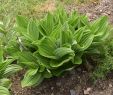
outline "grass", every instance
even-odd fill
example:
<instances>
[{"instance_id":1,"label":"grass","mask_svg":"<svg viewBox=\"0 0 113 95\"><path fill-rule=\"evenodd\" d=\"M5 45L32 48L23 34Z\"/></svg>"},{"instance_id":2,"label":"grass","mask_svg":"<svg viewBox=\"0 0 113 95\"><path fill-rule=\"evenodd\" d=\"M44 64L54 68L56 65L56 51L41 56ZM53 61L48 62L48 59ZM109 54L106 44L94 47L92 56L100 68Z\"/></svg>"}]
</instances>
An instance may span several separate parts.
<instances>
[{"instance_id":1,"label":"grass","mask_svg":"<svg viewBox=\"0 0 113 95\"><path fill-rule=\"evenodd\" d=\"M29 16L33 14L33 10L34 6L38 5L45 1L46 0L2 0L0 3L1 7L0 5L0 20L1 20L6 16L8 16L13 17L11 16L15 17L17 14L21 14L24 15Z\"/></svg>"},{"instance_id":2,"label":"grass","mask_svg":"<svg viewBox=\"0 0 113 95\"><path fill-rule=\"evenodd\" d=\"M96 1L94 0L4 0L0 1L0 20L4 20L2 19L7 16L14 17L18 14L20 14L32 17L38 17L39 14L35 13L38 11L38 7L37 10L34 10L34 8L36 8L38 6L43 5L47 1L51 2L52 1L56 3L57 1L58 5L61 1L62 2L65 4L75 4L77 2L86 3L84 2ZM95 0L97 1L99 0Z\"/></svg>"}]
</instances>

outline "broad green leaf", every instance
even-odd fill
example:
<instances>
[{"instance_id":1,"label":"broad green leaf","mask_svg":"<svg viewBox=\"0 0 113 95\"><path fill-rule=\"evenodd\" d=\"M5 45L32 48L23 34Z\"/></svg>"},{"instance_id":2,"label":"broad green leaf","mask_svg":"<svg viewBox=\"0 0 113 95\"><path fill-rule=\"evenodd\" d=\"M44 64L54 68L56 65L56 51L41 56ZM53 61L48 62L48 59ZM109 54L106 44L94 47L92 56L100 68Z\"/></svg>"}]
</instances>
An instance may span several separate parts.
<instances>
[{"instance_id":1,"label":"broad green leaf","mask_svg":"<svg viewBox=\"0 0 113 95\"><path fill-rule=\"evenodd\" d=\"M71 62L68 62L58 68L51 70L53 76L57 76L57 77L62 75L64 72L69 71L70 71L75 68L75 64L74 66Z\"/></svg>"},{"instance_id":2,"label":"broad green leaf","mask_svg":"<svg viewBox=\"0 0 113 95\"><path fill-rule=\"evenodd\" d=\"M56 56L58 59L63 57L64 56L68 54L73 54L74 56L74 52L71 48L63 47L59 47L61 48L57 48L54 52Z\"/></svg>"},{"instance_id":3,"label":"broad green leaf","mask_svg":"<svg viewBox=\"0 0 113 95\"><path fill-rule=\"evenodd\" d=\"M9 79L5 78L1 79L0 80L0 86L7 87L5 88L10 88L11 86L11 81Z\"/></svg>"},{"instance_id":4,"label":"broad green leaf","mask_svg":"<svg viewBox=\"0 0 113 95\"><path fill-rule=\"evenodd\" d=\"M62 59L55 60L51 60L50 62L50 66L54 68L57 68L63 65L64 64L65 64L70 61L73 57L73 55L67 55L61 58Z\"/></svg>"},{"instance_id":5,"label":"broad green leaf","mask_svg":"<svg viewBox=\"0 0 113 95\"><path fill-rule=\"evenodd\" d=\"M99 23L99 24L98 28L99 27L98 31L96 31L95 36L97 35L101 35L103 30L104 32L105 30L108 25L108 21L106 20L108 20L106 16L104 16L99 19L101 19Z\"/></svg>"},{"instance_id":6,"label":"broad green leaf","mask_svg":"<svg viewBox=\"0 0 113 95\"><path fill-rule=\"evenodd\" d=\"M27 32L28 30L29 36L30 36L32 41L35 41L39 39L39 30L35 22L34 21L30 21L28 25Z\"/></svg>"},{"instance_id":7,"label":"broad green leaf","mask_svg":"<svg viewBox=\"0 0 113 95\"><path fill-rule=\"evenodd\" d=\"M7 77L10 76L15 73L23 69L22 68L21 66L14 64L10 64L12 65L7 65L9 66L5 69L4 74L5 78L7 75Z\"/></svg>"},{"instance_id":8,"label":"broad green leaf","mask_svg":"<svg viewBox=\"0 0 113 95\"><path fill-rule=\"evenodd\" d=\"M28 23L28 22L27 18L26 18L22 16L18 15L16 18L16 22L19 27L22 27L27 29Z\"/></svg>"},{"instance_id":9,"label":"broad green leaf","mask_svg":"<svg viewBox=\"0 0 113 95\"><path fill-rule=\"evenodd\" d=\"M42 36L45 36L49 34L46 29L47 27L44 25L47 24L43 22L46 20L42 20L39 22L39 26L38 27Z\"/></svg>"},{"instance_id":10,"label":"broad green leaf","mask_svg":"<svg viewBox=\"0 0 113 95\"><path fill-rule=\"evenodd\" d=\"M74 36L74 39L79 43L83 36L83 35L85 28L86 27L81 27L83 28L79 28L76 32L75 30Z\"/></svg>"},{"instance_id":11,"label":"broad green leaf","mask_svg":"<svg viewBox=\"0 0 113 95\"><path fill-rule=\"evenodd\" d=\"M40 84L41 83L43 79L42 74L38 72L38 69L31 69L27 71L24 77L24 78L21 83L22 87L26 87Z\"/></svg>"},{"instance_id":12,"label":"broad green leaf","mask_svg":"<svg viewBox=\"0 0 113 95\"><path fill-rule=\"evenodd\" d=\"M68 18L68 23L75 28L77 26L78 22L78 18L79 16L77 12L73 11L71 14L69 20Z\"/></svg>"},{"instance_id":13,"label":"broad green leaf","mask_svg":"<svg viewBox=\"0 0 113 95\"><path fill-rule=\"evenodd\" d=\"M78 43L80 46L81 47L80 50L86 50L91 44L94 38L94 35L92 34L86 34L88 35L84 35L80 42L81 43Z\"/></svg>"},{"instance_id":14,"label":"broad green leaf","mask_svg":"<svg viewBox=\"0 0 113 95\"><path fill-rule=\"evenodd\" d=\"M48 12L46 24L48 34L50 34L53 30L54 26L55 28L53 20L53 15L49 13Z\"/></svg>"},{"instance_id":15,"label":"broad green leaf","mask_svg":"<svg viewBox=\"0 0 113 95\"><path fill-rule=\"evenodd\" d=\"M5 70L9 64L10 64L17 59L14 58L12 59L7 59L1 63L0 64L0 74L4 72L2 71L6 71Z\"/></svg>"},{"instance_id":16,"label":"broad green leaf","mask_svg":"<svg viewBox=\"0 0 113 95\"><path fill-rule=\"evenodd\" d=\"M113 36L111 34L113 30L110 26L106 26L108 27L106 28L104 33L102 34L100 38L100 42L103 41L104 41L109 37L110 39L110 35ZM99 37L98 36L98 38L99 38Z\"/></svg>"},{"instance_id":17,"label":"broad green leaf","mask_svg":"<svg viewBox=\"0 0 113 95\"><path fill-rule=\"evenodd\" d=\"M52 32L51 31L50 37L52 37L56 39L57 40L60 36L60 34L62 30L62 24L59 22L58 24Z\"/></svg>"},{"instance_id":18,"label":"broad green leaf","mask_svg":"<svg viewBox=\"0 0 113 95\"><path fill-rule=\"evenodd\" d=\"M75 57L72 59L73 64L78 65L82 64L82 60L81 57L77 56L73 56Z\"/></svg>"},{"instance_id":19,"label":"broad green leaf","mask_svg":"<svg viewBox=\"0 0 113 95\"><path fill-rule=\"evenodd\" d=\"M27 65L27 66L36 67L38 66L37 58L34 56L33 55L31 52L19 52L18 54L20 63Z\"/></svg>"},{"instance_id":20,"label":"broad green leaf","mask_svg":"<svg viewBox=\"0 0 113 95\"><path fill-rule=\"evenodd\" d=\"M64 24L64 23L68 18L68 14L67 16L66 10L65 10L62 8L60 9L56 12L58 15L61 23Z\"/></svg>"},{"instance_id":21,"label":"broad green leaf","mask_svg":"<svg viewBox=\"0 0 113 95\"><path fill-rule=\"evenodd\" d=\"M50 59L42 56L37 52L35 52L34 55L36 57L39 64L47 68L51 68L49 63L50 61Z\"/></svg>"},{"instance_id":22,"label":"broad green leaf","mask_svg":"<svg viewBox=\"0 0 113 95\"><path fill-rule=\"evenodd\" d=\"M56 59L56 58L53 51L56 49L56 45L53 38L45 37L39 44L38 46L40 55L41 55L48 58Z\"/></svg>"},{"instance_id":23,"label":"broad green leaf","mask_svg":"<svg viewBox=\"0 0 113 95\"><path fill-rule=\"evenodd\" d=\"M2 86L0 86L0 94L3 95L11 95L7 88L6 88Z\"/></svg>"},{"instance_id":24,"label":"broad green leaf","mask_svg":"<svg viewBox=\"0 0 113 95\"><path fill-rule=\"evenodd\" d=\"M53 15L49 13L48 13L46 17L42 20L39 22L39 27L41 31L42 34L45 35L50 35L53 30L55 26L55 23L53 21Z\"/></svg>"},{"instance_id":25,"label":"broad green leaf","mask_svg":"<svg viewBox=\"0 0 113 95\"><path fill-rule=\"evenodd\" d=\"M107 17L105 16L103 16L101 17L92 23L91 28L92 33L96 36L101 36L105 31L108 25Z\"/></svg>"},{"instance_id":26,"label":"broad green leaf","mask_svg":"<svg viewBox=\"0 0 113 95\"><path fill-rule=\"evenodd\" d=\"M28 33L27 32L27 28L20 27L16 27L16 31L22 36L24 36L24 39L26 39L30 41L32 41L32 40Z\"/></svg>"},{"instance_id":27,"label":"broad green leaf","mask_svg":"<svg viewBox=\"0 0 113 95\"><path fill-rule=\"evenodd\" d=\"M72 44L73 37L72 33L69 29L69 25L66 23L64 23L63 28L63 30L61 32L61 39L60 37L61 41L61 45L68 44L66 43Z\"/></svg>"},{"instance_id":28,"label":"broad green leaf","mask_svg":"<svg viewBox=\"0 0 113 95\"><path fill-rule=\"evenodd\" d=\"M82 15L80 16L81 22L83 25L84 26L91 26L89 24L88 17L86 15Z\"/></svg>"}]
</instances>

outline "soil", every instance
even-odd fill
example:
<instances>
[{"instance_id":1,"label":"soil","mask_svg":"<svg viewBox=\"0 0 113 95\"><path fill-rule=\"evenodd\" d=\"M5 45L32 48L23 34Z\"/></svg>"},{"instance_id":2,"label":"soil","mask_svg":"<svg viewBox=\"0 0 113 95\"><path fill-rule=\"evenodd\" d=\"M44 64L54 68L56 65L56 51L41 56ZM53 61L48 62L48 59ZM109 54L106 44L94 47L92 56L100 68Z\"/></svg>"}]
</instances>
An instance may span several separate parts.
<instances>
[{"instance_id":1,"label":"soil","mask_svg":"<svg viewBox=\"0 0 113 95\"><path fill-rule=\"evenodd\" d=\"M97 80L95 83L90 80L90 77L91 73L84 70L80 67L75 70L74 70L63 76L58 78L54 77L54 78L44 80L44 82L38 86L37 87L27 88L22 89L20 85L20 81L23 77L23 72L22 72L18 74L14 77L12 79L12 86L11 91L13 94L14 95L113 95L113 77L112 73L107 75L106 79L101 80ZM71 11L72 10L77 10L81 13L87 14L91 21L97 18L102 15L107 15L109 18L110 23L113 23L113 0L102 0L99 2L93 2L89 4L86 5L86 4L79 5L79 6L75 4L67 5L65 6L67 10Z\"/></svg>"}]
</instances>

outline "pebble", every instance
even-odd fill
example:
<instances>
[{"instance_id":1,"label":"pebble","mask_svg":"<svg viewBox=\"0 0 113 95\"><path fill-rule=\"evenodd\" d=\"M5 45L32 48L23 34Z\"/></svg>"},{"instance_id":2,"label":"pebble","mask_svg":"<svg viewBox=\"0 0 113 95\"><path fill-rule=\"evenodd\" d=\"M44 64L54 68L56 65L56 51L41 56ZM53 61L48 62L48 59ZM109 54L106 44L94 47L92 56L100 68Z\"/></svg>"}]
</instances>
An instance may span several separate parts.
<instances>
[{"instance_id":1,"label":"pebble","mask_svg":"<svg viewBox=\"0 0 113 95\"><path fill-rule=\"evenodd\" d=\"M70 95L76 95L75 92L75 90L70 90Z\"/></svg>"},{"instance_id":2,"label":"pebble","mask_svg":"<svg viewBox=\"0 0 113 95\"><path fill-rule=\"evenodd\" d=\"M53 88L55 87L51 87L51 90L55 89Z\"/></svg>"},{"instance_id":3,"label":"pebble","mask_svg":"<svg viewBox=\"0 0 113 95\"><path fill-rule=\"evenodd\" d=\"M112 88L113 87L112 84L109 84L109 87Z\"/></svg>"},{"instance_id":4,"label":"pebble","mask_svg":"<svg viewBox=\"0 0 113 95\"><path fill-rule=\"evenodd\" d=\"M52 92L51 95L54 95Z\"/></svg>"},{"instance_id":5,"label":"pebble","mask_svg":"<svg viewBox=\"0 0 113 95\"><path fill-rule=\"evenodd\" d=\"M84 90L84 95L89 95L91 90L93 89L89 88L86 88L88 89Z\"/></svg>"},{"instance_id":6,"label":"pebble","mask_svg":"<svg viewBox=\"0 0 113 95\"><path fill-rule=\"evenodd\" d=\"M101 13L103 10L100 10Z\"/></svg>"}]
</instances>

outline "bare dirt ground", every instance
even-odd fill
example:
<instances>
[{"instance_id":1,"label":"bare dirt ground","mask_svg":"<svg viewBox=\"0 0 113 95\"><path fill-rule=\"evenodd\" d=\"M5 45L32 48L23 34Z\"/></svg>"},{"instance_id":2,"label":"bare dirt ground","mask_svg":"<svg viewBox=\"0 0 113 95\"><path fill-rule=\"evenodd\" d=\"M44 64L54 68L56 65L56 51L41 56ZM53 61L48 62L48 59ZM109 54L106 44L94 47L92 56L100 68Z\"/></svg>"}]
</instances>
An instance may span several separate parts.
<instances>
[{"instance_id":1,"label":"bare dirt ground","mask_svg":"<svg viewBox=\"0 0 113 95\"><path fill-rule=\"evenodd\" d=\"M112 72L105 78L107 79L101 80L97 80L97 82L95 83L91 81L89 75L91 74L84 70L83 70L80 68L76 69L78 70L74 70L62 77L58 78L54 78L45 80L43 83L36 87L28 88L26 88L22 89L20 85L20 81L23 76L21 73L17 74L12 80L13 82L11 90L13 94L14 95L113 95L113 77ZM109 18L110 23L112 23L113 25L113 0L102 0L98 3L94 2L90 4L80 5L79 6L74 4L68 5L65 6L67 10L71 11L72 10L77 10L81 13L87 14L91 21L97 18L102 15L107 15Z\"/></svg>"}]
</instances>

